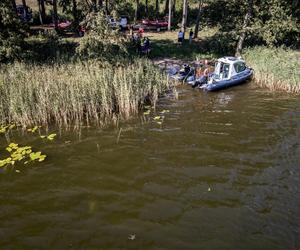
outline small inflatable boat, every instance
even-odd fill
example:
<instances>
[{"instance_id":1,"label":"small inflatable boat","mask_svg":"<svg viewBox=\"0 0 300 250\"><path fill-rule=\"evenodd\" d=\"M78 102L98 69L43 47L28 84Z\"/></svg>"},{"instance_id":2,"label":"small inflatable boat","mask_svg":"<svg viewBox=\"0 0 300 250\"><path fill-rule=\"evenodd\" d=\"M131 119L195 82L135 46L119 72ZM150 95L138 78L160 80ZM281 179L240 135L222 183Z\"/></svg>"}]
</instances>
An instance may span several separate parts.
<instances>
[{"instance_id":1,"label":"small inflatable boat","mask_svg":"<svg viewBox=\"0 0 300 250\"><path fill-rule=\"evenodd\" d=\"M215 91L239 85L244 83L252 77L253 73L253 69L247 67L244 60L238 58L232 57L224 57L217 60L214 72L209 78L207 83L199 87L206 91Z\"/></svg>"}]
</instances>

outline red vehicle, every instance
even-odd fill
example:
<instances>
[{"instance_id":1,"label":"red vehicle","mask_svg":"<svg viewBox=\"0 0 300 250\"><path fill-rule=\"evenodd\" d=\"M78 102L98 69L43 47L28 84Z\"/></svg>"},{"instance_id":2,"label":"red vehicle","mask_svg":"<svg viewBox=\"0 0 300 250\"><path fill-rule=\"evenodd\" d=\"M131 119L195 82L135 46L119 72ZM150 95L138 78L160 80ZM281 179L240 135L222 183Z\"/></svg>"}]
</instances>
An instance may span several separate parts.
<instances>
[{"instance_id":1,"label":"red vehicle","mask_svg":"<svg viewBox=\"0 0 300 250\"><path fill-rule=\"evenodd\" d=\"M149 26L157 28L164 28L168 27L168 22L163 20L152 20L144 19L146 20L142 20L142 24L146 26Z\"/></svg>"},{"instance_id":2,"label":"red vehicle","mask_svg":"<svg viewBox=\"0 0 300 250\"><path fill-rule=\"evenodd\" d=\"M72 22L68 21L59 21L58 24L58 29L61 30L65 30L69 28L71 26ZM47 26L52 27L56 26L54 24L54 23L52 23Z\"/></svg>"}]
</instances>

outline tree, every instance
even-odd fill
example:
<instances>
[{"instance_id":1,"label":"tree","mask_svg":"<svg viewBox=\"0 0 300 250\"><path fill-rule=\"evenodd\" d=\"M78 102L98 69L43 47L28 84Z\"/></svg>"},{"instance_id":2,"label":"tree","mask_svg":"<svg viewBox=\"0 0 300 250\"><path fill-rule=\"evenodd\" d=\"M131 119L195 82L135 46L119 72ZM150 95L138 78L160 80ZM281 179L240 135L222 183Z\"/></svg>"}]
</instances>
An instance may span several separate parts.
<instances>
[{"instance_id":1,"label":"tree","mask_svg":"<svg viewBox=\"0 0 300 250\"><path fill-rule=\"evenodd\" d=\"M188 0L183 0L183 8L182 23L182 30L185 34L187 23L187 16L188 4Z\"/></svg>"},{"instance_id":2,"label":"tree","mask_svg":"<svg viewBox=\"0 0 300 250\"><path fill-rule=\"evenodd\" d=\"M79 25L79 19L78 15L77 2L76 0L72 0L72 10L73 20L74 18L73 23L73 25L76 30L77 30L77 29Z\"/></svg>"},{"instance_id":3,"label":"tree","mask_svg":"<svg viewBox=\"0 0 300 250\"><path fill-rule=\"evenodd\" d=\"M168 20L168 29L170 32L171 28L172 14L172 8L173 8L172 4L172 0L169 0L169 5Z\"/></svg>"},{"instance_id":4,"label":"tree","mask_svg":"<svg viewBox=\"0 0 300 250\"><path fill-rule=\"evenodd\" d=\"M149 15L149 11L148 4L148 0L145 0L145 13L148 18Z\"/></svg>"},{"instance_id":5,"label":"tree","mask_svg":"<svg viewBox=\"0 0 300 250\"><path fill-rule=\"evenodd\" d=\"M253 0L247 0L247 13L245 15L242 30L237 44L236 51L235 55L237 56L241 56L242 48L243 48L243 44L245 39L248 26L249 26L252 15L253 4Z\"/></svg>"},{"instance_id":6,"label":"tree","mask_svg":"<svg viewBox=\"0 0 300 250\"><path fill-rule=\"evenodd\" d=\"M138 18L139 4L139 0L136 0L136 6L135 11L134 22L136 23Z\"/></svg>"},{"instance_id":7,"label":"tree","mask_svg":"<svg viewBox=\"0 0 300 250\"><path fill-rule=\"evenodd\" d=\"M97 11L97 0L92 0L92 11L95 12Z\"/></svg>"},{"instance_id":8,"label":"tree","mask_svg":"<svg viewBox=\"0 0 300 250\"><path fill-rule=\"evenodd\" d=\"M105 0L105 10L107 16L109 13L109 4L108 0Z\"/></svg>"},{"instance_id":9,"label":"tree","mask_svg":"<svg viewBox=\"0 0 300 250\"><path fill-rule=\"evenodd\" d=\"M58 30L58 20L57 5L57 0L53 0L53 21L55 29Z\"/></svg>"},{"instance_id":10,"label":"tree","mask_svg":"<svg viewBox=\"0 0 300 250\"><path fill-rule=\"evenodd\" d=\"M173 15L175 15L176 9L176 0L173 0L173 6L172 11Z\"/></svg>"},{"instance_id":11,"label":"tree","mask_svg":"<svg viewBox=\"0 0 300 250\"><path fill-rule=\"evenodd\" d=\"M197 39L199 30L200 22L201 15L203 4L203 0L199 0L199 4L197 17L196 22L194 36L195 39L196 37Z\"/></svg>"},{"instance_id":12,"label":"tree","mask_svg":"<svg viewBox=\"0 0 300 250\"><path fill-rule=\"evenodd\" d=\"M19 58L21 53L24 39L24 32L22 26L18 17L14 9L14 3L10 0L1 0L0 3L0 61L3 62L14 59L15 58Z\"/></svg>"},{"instance_id":13,"label":"tree","mask_svg":"<svg viewBox=\"0 0 300 250\"><path fill-rule=\"evenodd\" d=\"M156 19L157 18L159 17L159 0L156 0L155 3Z\"/></svg>"},{"instance_id":14,"label":"tree","mask_svg":"<svg viewBox=\"0 0 300 250\"><path fill-rule=\"evenodd\" d=\"M11 4L14 11L17 12L16 5L16 4L15 0L11 0Z\"/></svg>"},{"instance_id":15,"label":"tree","mask_svg":"<svg viewBox=\"0 0 300 250\"><path fill-rule=\"evenodd\" d=\"M164 14L166 15L168 13L169 7L169 0L167 0L165 1Z\"/></svg>"},{"instance_id":16,"label":"tree","mask_svg":"<svg viewBox=\"0 0 300 250\"><path fill-rule=\"evenodd\" d=\"M98 2L99 10L103 8L103 0L98 0Z\"/></svg>"},{"instance_id":17,"label":"tree","mask_svg":"<svg viewBox=\"0 0 300 250\"><path fill-rule=\"evenodd\" d=\"M39 13L40 23L43 24L45 23L46 18L45 5L45 1L43 0L37 0L38 5L39 9Z\"/></svg>"}]
</instances>

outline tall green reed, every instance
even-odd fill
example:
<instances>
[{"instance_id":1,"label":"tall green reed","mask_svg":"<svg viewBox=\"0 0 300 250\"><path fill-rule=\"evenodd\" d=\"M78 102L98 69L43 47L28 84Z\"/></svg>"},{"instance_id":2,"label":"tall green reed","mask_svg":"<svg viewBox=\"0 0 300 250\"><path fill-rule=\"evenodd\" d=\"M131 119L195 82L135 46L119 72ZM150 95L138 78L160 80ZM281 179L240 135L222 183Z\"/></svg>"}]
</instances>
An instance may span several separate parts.
<instances>
[{"instance_id":1,"label":"tall green reed","mask_svg":"<svg viewBox=\"0 0 300 250\"><path fill-rule=\"evenodd\" d=\"M148 60L139 59L132 64L120 66L113 66L107 63L103 63L96 61L79 61L67 64L59 63L52 65L28 65L21 63L10 64L0 69L0 123L9 123L13 122L25 126L36 124L49 126L50 125L57 125L63 127L87 125L104 125L113 120L120 119L125 119L138 112L141 105L147 100L154 104L157 100L159 94L170 88L169 82L166 76Z\"/></svg>"},{"instance_id":2,"label":"tall green reed","mask_svg":"<svg viewBox=\"0 0 300 250\"><path fill-rule=\"evenodd\" d=\"M258 84L264 87L266 87L272 90L279 90L294 93L300 93L300 52L294 50L279 48L255 47L245 50L244 56L247 62L250 66L254 68L255 72L255 79Z\"/></svg>"}]
</instances>

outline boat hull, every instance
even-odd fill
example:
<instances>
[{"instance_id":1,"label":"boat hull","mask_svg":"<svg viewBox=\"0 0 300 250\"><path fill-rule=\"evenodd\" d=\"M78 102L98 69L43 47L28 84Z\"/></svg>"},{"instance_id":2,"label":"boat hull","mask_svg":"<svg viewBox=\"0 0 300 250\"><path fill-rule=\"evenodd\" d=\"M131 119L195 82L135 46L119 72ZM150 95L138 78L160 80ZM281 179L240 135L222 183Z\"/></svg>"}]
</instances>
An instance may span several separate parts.
<instances>
[{"instance_id":1,"label":"boat hull","mask_svg":"<svg viewBox=\"0 0 300 250\"><path fill-rule=\"evenodd\" d=\"M240 74L235 76L231 79L227 80L224 80L207 84L203 85L201 88L206 91L216 91L236 86L244 83L248 80L252 78L253 72L253 70L252 69L248 69L244 71L246 72L240 73Z\"/></svg>"}]
</instances>

